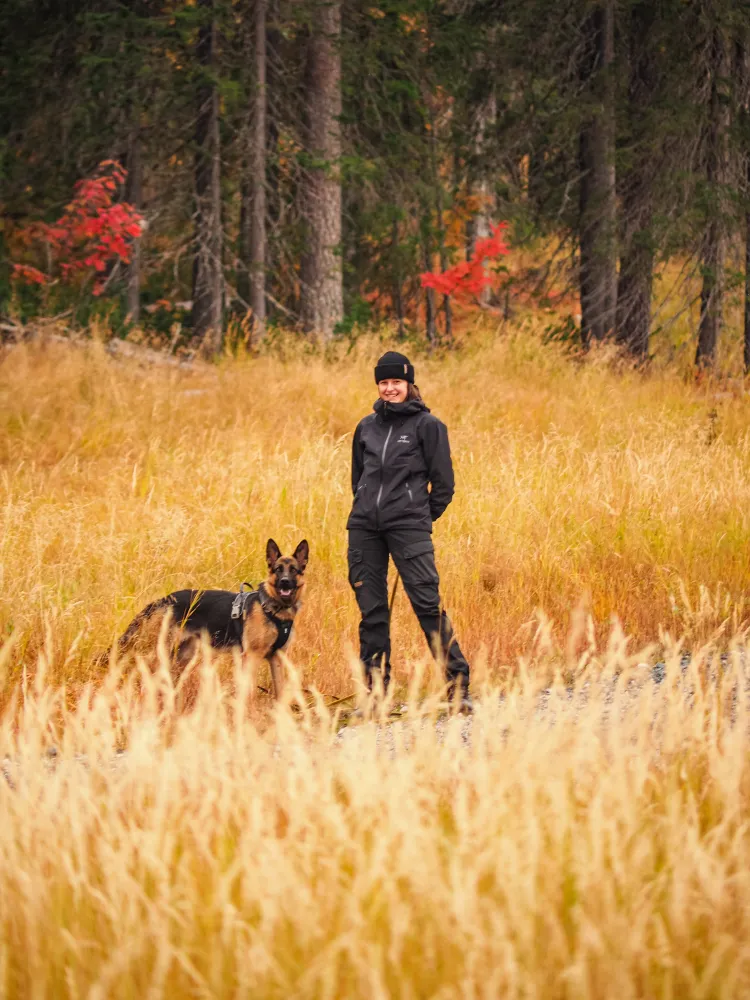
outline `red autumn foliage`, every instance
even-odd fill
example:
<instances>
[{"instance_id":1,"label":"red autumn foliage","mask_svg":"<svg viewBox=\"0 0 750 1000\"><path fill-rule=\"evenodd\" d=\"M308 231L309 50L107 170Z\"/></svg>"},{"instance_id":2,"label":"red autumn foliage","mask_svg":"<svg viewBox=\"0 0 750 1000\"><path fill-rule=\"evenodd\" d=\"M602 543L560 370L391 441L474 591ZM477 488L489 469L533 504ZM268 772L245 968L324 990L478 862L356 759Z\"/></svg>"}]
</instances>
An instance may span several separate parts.
<instances>
[{"instance_id":1,"label":"red autumn foliage","mask_svg":"<svg viewBox=\"0 0 750 1000\"><path fill-rule=\"evenodd\" d=\"M420 275L423 288L433 288L445 295L454 295L459 298L476 296L491 283L491 277L486 273L485 262L508 254L508 248L503 239L503 234L508 224L503 222L492 227L492 235L476 242L471 260L461 262L439 274L425 272Z\"/></svg>"},{"instance_id":2,"label":"red autumn foliage","mask_svg":"<svg viewBox=\"0 0 750 1000\"><path fill-rule=\"evenodd\" d=\"M43 273L33 266L21 264L13 264L13 277L30 285L34 284L43 285L47 283L47 278Z\"/></svg>"},{"instance_id":3,"label":"red autumn foliage","mask_svg":"<svg viewBox=\"0 0 750 1000\"><path fill-rule=\"evenodd\" d=\"M73 200L66 207L61 217L54 224L32 223L19 233L20 240L27 245L44 242L58 263L61 280L69 284L95 273L93 293L98 296L104 289L104 274L111 263L118 260L125 264L130 262L132 250L132 241L141 235L143 218L131 204L124 202L114 203L114 196L127 177L123 166L108 159L99 165L100 174L93 178L80 180L75 184ZM37 269L25 264L13 264L13 278L28 284L46 285L51 278Z\"/></svg>"}]
</instances>

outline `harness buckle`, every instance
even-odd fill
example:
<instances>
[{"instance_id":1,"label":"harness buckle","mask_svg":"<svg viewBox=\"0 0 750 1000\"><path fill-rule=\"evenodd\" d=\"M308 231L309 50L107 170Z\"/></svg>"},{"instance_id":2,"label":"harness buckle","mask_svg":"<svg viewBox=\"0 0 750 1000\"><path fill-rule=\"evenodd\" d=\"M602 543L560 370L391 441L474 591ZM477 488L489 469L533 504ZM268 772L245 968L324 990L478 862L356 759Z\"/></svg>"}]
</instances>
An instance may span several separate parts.
<instances>
[{"instance_id":1,"label":"harness buckle","mask_svg":"<svg viewBox=\"0 0 750 1000\"><path fill-rule=\"evenodd\" d=\"M240 586L240 591L233 600L230 618L234 620L241 618L243 614L245 605L248 599L254 591L252 589L252 585L246 582L242 582ZM243 590L246 586L248 590Z\"/></svg>"}]
</instances>

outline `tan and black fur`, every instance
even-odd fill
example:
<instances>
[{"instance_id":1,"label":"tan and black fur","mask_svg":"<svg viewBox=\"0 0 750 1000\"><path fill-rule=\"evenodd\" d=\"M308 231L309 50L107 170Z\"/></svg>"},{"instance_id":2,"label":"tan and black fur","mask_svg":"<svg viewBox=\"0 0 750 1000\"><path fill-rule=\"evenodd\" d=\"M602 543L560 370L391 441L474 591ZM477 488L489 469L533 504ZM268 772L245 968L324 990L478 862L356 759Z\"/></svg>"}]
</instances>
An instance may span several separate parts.
<instances>
[{"instance_id":1,"label":"tan and black fur","mask_svg":"<svg viewBox=\"0 0 750 1000\"><path fill-rule=\"evenodd\" d=\"M283 669L280 657L274 647L279 637L281 624L293 622L300 608L304 577L309 555L309 547L306 539L299 543L292 556L283 556L275 540L269 539L265 548L269 573L255 597L244 604L241 618L232 621L231 610L238 593L224 590L187 590L176 591L144 607L131 622L117 643L117 656L139 655L152 662L156 661L158 645L164 632L173 674L176 680L199 650L202 635L206 637L214 649L240 648L242 655L268 659L275 696L280 697L283 685Z\"/></svg>"}]
</instances>

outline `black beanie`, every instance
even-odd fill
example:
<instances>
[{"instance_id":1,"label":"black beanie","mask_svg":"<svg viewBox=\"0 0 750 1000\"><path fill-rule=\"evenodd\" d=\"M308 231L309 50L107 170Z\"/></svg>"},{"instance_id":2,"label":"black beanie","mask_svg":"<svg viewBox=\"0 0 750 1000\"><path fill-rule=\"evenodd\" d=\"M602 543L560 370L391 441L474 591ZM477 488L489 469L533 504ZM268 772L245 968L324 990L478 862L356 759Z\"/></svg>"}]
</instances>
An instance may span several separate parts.
<instances>
[{"instance_id":1,"label":"black beanie","mask_svg":"<svg viewBox=\"0 0 750 1000\"><path fill-rule=\"evenodd\" d=\"M389 351L384 354L379 360L374 370L375 378L376 383L386 379L399 379L404 380L412 384L414 383L414 368L405 356L397 352Z\"/></svg>"}]
</instances>

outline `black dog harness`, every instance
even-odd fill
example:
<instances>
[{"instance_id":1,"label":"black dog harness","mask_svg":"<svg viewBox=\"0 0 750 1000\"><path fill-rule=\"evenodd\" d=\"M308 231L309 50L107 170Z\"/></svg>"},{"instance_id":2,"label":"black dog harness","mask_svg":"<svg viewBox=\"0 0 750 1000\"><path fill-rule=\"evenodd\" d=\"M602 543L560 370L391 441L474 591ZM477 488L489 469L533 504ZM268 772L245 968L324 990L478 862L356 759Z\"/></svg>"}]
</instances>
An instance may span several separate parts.
<instances>
[{"instance_id":1,"label":"black dog harness","mask_svg":"<svg viewBox=\"0 0 750 1000\"><path fill-rule=\"evenodd\" d=\"M293 621L279 618L269 608L269 599L262 584L255 590L243 588L251 588L250 584L243 582L240 587L240 591L236 596L232 604L230 623L234 628L241 645L244 626L244 620L249 612L249 606L255 603L259 603L265 616L276 627L277 637L268 654L269 656L283 648L289 640L293 625Z\"/></svg>"}]
</instances>

